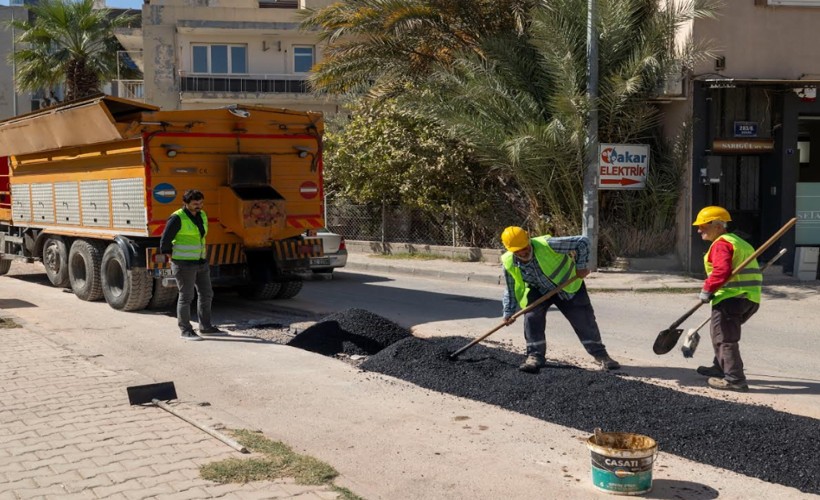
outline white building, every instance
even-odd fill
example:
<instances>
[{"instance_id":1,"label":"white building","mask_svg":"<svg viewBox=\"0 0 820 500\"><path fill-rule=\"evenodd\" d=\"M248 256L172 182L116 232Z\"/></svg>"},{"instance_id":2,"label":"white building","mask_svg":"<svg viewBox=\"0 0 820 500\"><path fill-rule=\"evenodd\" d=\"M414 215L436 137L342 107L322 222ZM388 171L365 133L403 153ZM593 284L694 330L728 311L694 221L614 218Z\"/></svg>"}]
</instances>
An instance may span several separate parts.
<instances>
[{"instance_id":1,"label":"white building","mask_svg":"<svg viewBox=\"0 0 820 500\"><path fill-rule=\"evenodd\" d=\"M329 4L331 0L146 0L142 13L142 32L121 33L120 40L126 48L133 51L143 48L144 89L123 88L122 96L143 96L146 102L168 109L193 109L232 104L250 104L334 113L338 110L335 101L309 94L306 80L311 67L321 59L322 53L314 33L300 31L300 10L307 8L320 8Z\"/></svg>"}]
</instances>

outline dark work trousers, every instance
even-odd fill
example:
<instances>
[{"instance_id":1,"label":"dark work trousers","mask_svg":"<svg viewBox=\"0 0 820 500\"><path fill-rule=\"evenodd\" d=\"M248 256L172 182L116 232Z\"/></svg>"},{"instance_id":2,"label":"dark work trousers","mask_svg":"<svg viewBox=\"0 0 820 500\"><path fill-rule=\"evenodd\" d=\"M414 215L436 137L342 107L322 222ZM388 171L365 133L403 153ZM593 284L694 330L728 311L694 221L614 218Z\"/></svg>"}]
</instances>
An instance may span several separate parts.
<instances>
[{"instance_id":1,"label":"dark work trousers","mask_svg":"<svg viewBox=\"0 0 820 500\"><path fill-rule=\"evenodd\" d=\"M546 323L546 315L549 308L554 305L560 310L571 325L582 344L588 353L595 357L606 355L607 351L601 340L601 336L586 287L583 283L581 287L569 300L562 300L557 294L524 315L524 332L527 345L527 355L533 355L544 358L546 353L546 339L545 335ZM527 303L531 304L543 295L536 290L530 290Z\"/></svg>"},{"instance_id":2,"label":"dark work trousers","mask_svg":"<svg viewBox=\"0 0 820 500\"><path fill-rule=\"evenodd\" d=\"M211 308L213 297L210 275L209 263L172 261L171 268L179 290L177 309L178 324L182 333L192 333L190 307L195 290L198 294L197 313L200 330L212 327L211 316Z\"/></svg>"},{"instance_id":3,"label":"dark work trousers","mask_svg":"<svg viewBox=\"0 0 820 500\"><path fill-rule=\"evenodd\" d=\"M715 357L715 365L720 367L724 373L724 377L727 381L735 383L745 382L744 366L739 349L739 343L741 336L741 326L753 315L758 311L760 305L743 297L733 297L722 301L712 307L710 329L711 336Z\"/></svg>"}]
</instances>

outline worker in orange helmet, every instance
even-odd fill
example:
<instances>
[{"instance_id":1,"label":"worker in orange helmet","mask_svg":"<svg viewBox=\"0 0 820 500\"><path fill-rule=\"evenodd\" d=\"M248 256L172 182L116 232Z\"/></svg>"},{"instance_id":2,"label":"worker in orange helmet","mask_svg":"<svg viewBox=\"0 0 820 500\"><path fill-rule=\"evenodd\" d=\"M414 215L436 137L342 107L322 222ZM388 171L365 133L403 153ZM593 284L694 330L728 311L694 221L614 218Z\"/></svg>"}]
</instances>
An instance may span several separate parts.
<instances>
[{"instance_id":1,"label":"worker in orange helmet","mask_svg":"<svg viewBox=\"0 0 820 500\"><path fill-rule=\"evenodd\" d=\"M704 266L707 277L699 294L701 301L712 305L710 334L715 355L712 366L698 366L697 373L709 377L707 384L714 389L747 392L748 388L739 349L739 342L741 335L741 325L757 312L761 299L762 276L757 260L753 260L734 276L730 278L733 270L754 253L753 247L740 237L728 231L727 225L732 219L727 210L718 206L707 206L700 211L693 223L703 240L711 242L710 248L704 257Z\"/></svg>"},{"instance_id":2,"label":"worker in orange helmet","mask_svg":"<svg viewBox=\"0 0 820 500\"><path fill-rule=\"evenodd\" d=\"M546 235L531 238L522 227L512 226L506 228L501 235L501 240L507 251L501 258L506 284L503 300L503 319L508 326L514 321L512 317L519 307L523 309L567 280L576 276L580 278L567 286L557 294L523 315L527 357L518 369L528 373L537 373L546 363L546 315L549 308L554 304L570 323L583 346L604 370L620 369L620 364L610 357L602 341L592 305L583 280L590 272L587 267L590 243L586 236L553 237Z\"/></svg>"}]
</instances>

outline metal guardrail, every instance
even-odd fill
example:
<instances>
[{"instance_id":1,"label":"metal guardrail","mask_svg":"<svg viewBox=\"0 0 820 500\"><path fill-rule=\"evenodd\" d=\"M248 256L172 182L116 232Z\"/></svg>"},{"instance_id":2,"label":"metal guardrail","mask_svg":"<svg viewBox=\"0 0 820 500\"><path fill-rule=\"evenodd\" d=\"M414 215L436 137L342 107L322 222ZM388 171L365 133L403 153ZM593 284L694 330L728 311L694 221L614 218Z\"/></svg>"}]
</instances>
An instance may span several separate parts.
<instances>
[{"instance_id":1,"label":"metal guardrail","mask_svg":"<svg viewBox=\"0 0 820 500\"><path fill-rule=\"evenodd\" d=\"M229 92L252 93L296 93L301 94L309 92L306 76L296 75L266 74L219 75L209 74L193 74L185 72L179 72L179 86L181 92Z\"/></svg>"},{"instance_id":2,"label":"metal guardrail","mask_svg":"<svg viewBox=\"0 0 820 500\"><path fill-rule=\"evenodd\" d=\"M144 80L117 80L118 96L124 98L134 100L144 100Z\"/></svg>"}]
</instances>

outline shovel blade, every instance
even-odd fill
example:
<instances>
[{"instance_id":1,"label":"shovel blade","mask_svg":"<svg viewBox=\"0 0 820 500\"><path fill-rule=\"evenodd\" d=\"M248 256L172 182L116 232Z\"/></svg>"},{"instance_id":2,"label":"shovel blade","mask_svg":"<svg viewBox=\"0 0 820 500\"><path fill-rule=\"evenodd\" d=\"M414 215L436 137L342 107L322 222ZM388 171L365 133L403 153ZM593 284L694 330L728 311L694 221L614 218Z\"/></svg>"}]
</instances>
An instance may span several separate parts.
<instances>
[{"instance_id":1,"label":"shovel blade","mask_svg":"<svg viewBox=\"0 0 820 500\"><path fill-rule=\"evenodd\" d=\"M127 391L130 405L135 405L151 403L154 398L161 401L169 401L177 398L175 387L173 382L164 382L160 383L151 384L127 387Z\"/></svg>"},{"instance_id":2,"label":"shovel blade","mask_svg":"<svg viewBox=\"0 0 820 500\"><path fill-rule=\"evenodd\" d=\"M654 353L659 355L668 353L674 348L683 332L683 329L668 329L660 332L657 337L654 343L653 348Z\"/></svg>"}]
</instances>

